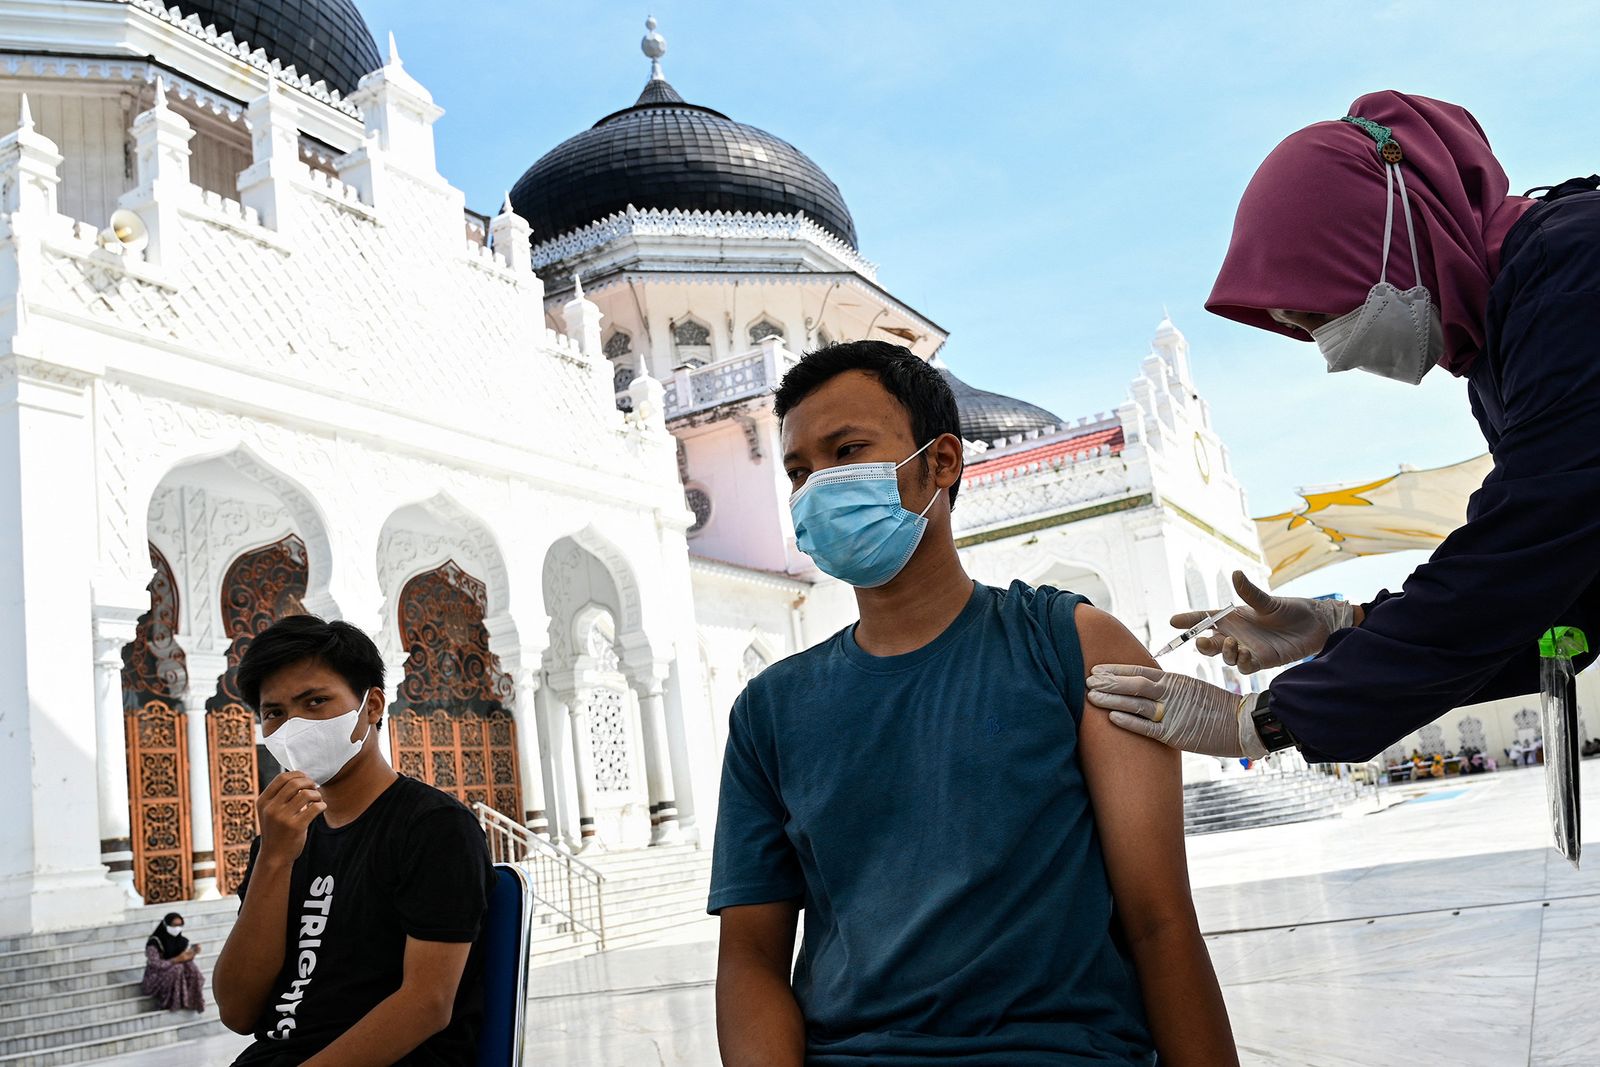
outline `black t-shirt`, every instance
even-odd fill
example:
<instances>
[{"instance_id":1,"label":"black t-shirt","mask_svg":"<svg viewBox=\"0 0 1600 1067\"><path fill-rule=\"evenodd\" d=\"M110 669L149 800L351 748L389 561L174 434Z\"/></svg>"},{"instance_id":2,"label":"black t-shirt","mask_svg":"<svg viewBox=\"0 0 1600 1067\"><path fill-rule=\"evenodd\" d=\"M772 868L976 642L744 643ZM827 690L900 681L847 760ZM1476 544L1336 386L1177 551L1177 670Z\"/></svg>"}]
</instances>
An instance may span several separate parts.
<instances>
[{"instance_id":1,"label":"black t-shirt","mask_svg":"<svg viewBox=\"0 0 1600 1067\"><path fill-rule=\"evenodd\" d=\"M429 785L402 775L354 821L335 830L320 815L308 828L306 843L291 872L284 963L255 1031L256 1041L241 1054L234 1065L285 1067L303 1062L341 1036L402 984L406 937L435 942L474 942L457 994L451 1024L396 1063L414 1067L453 1067L473 1064L482 1008L482 923L494 874L484 835L473 814L455 799ZM242 904L261 842L252 844L249 869L238 891Z\"/></svg>"}]
</instances>

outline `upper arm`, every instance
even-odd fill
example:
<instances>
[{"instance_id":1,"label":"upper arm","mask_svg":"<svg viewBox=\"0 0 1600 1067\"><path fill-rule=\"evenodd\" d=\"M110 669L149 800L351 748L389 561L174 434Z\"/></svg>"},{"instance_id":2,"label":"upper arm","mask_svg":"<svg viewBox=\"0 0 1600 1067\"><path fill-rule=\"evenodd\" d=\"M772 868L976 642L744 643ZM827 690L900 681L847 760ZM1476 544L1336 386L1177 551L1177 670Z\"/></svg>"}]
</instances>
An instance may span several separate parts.
<instances>
[{"instance_id":1,"label":"upper arm","mask_svg":"<svg viewBox=\"0 0 1600 1067\"><path fill-rule=\"evenodd\" d=\"M440 1028L449 1023L457 992L472 946L471 942L446 942L421 940L409 935L406 940L403 964L402 990L439 1013Z\"/></svg>"},{"instance_id":2,"label":"upper arm","mask_svg":"<svg viewBox=\"0 0 1600 1067\"><path fill-rule=\"evenodd\" d=\"M769 903L726 907L720 911L719 970L734 961L755 964L781 972L787 981L793 957L800 903L794 900Z\"/></svg>"},{"instance_id":3,"label":"upper arm","mask_svg":"<svg viewBox=\"0 0 1600 1067\"><path fill-rule=\"evenodd\" d=\"M786 828L787 813L770 768L771 761L761 758L762 744L754 734L748 716L746 694L741 694L730 717L729 734L724 758L713 857L711 887L707 910L715 914L728 907L789 900L803 896L804 878Z\"/></svg>"},{"instance_id":4,"label":"upper arm","mask_svg":"<svg viewBox=\"0 0 1600 1067\"><path fill-rule=\"evenodd\" d=\"M1181 752L1112 724L1104 711L1086 702L1079 729L1080 755L1115 903L1127 934L1132 941L1175 920L1193 921L1184 845ZM1156 666L1155 661L1127 629L1111 615L1084 603L1077 606L1074 615L1086 671L1103 662Z\"/></svg>"}]
</instances>

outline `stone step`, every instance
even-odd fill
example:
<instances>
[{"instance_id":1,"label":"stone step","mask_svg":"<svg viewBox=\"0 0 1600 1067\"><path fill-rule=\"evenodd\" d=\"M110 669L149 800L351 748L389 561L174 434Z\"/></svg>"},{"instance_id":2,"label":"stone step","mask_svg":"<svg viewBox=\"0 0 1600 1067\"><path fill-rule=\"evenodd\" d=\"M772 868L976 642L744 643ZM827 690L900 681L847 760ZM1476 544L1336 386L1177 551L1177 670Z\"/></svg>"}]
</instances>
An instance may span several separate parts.
<instances>
[{"instance_id":1,"label":"stone step","mask_svg":"<svg viewBox=\"0 0 1600 1067\"><path fill-rule=\"evenodd\" d=\"M1279 797L1271 796L1242 800L1233 804L1198 807L1185 810L1185 818L1197 818L1219 813L1267 810L1277 807L1293 806L1298 804L1328 802L1346 802L1345 794L1312 793Z\"/></svg>"},{"instance_id":2,"label":"stone step","mask_svg":"<svg viewBox=\"0 0 1600 1067\"><path fill-rule=\"evenodd\" d=\"M131 947L125 944L106 943L96 946L85 946L85 953L79 959L26 964L0 970L0 1002L12 999L4 994L5 986L50 978L69 976L87 970L102 969L107 963L116 962L136 963L142 971L145 961L143 943ZM218 930L214 939L202 939L201 960L213 957L220 952L228 930Z\"/></svg>"},{"instance_id":3,"label":"stone step","mask_svg":"<svg viewBox=\"0 0 1600 1067\"><path fill-rule=\"evenodd\" d=\"M35 1004L23 1004L16 1007L36 1007L35 1011L14 1015L0 1021L0 1038L57 1027L71 1022L89 1019L104 1021L126 1018L153 1010L151 997L140 993L138 985L131 985L125 989L116 991L124 995L94 1003L62 1003L74 1000L82 994L56 998L44 998Z\"/></svg>"},{"instance_id":4,"label":"stone step","mask_svg":"<svg viewBox=\"0 0 1600 1067\"><path fill-rule=\"evenodd\" d=\"M0 953L4 953L73 943L117 939L136 939L141 944L162 917L173 910L183 914L187 922L223 914L236 915L239 904L236 897L207 901L192 901L130 909L124 913L124 918L116 923L0 938Z\"/></svg>"},{"instance_id":5,"label":"stone step","mask_svg":"<svg viewBox=\"0 0 1600 1067\"><path fill-rule=\"evenodd\" d=\"M151 1010L118 1019L98 1019L56 1020L63 1024L55 1028L12 1034L8 1029L0 1038L0 1063L4 1063L7 1056L99 1042L112 1042L178 1024L216 1017L213 1009L208 1008L207 1014L188 1011L170 1012L162 1010Z\"/></svg>"},{"instance_id":6,"label":"stone step","mask_svg":"<svg viewBox=\"0 0 1600 1067\"><path fill-rule=\"evenodd\" d=\"M113 956L131 957L143 962L145 937L134 940L107 940L96 942L82 942L45 948L23 950L0 957L0 984L46 976L52 968L76 969ZM201 958L218 953L233 925L231 920L226 922L210 922L202 926L198 922L188 929L192 930L191 942L201 945Z\"/></svg>"},{"instance_id":7,"label":"stone step","mask_svg":"<svg viewBox=\"0 0 1600 1067\"><path fill-rule=\"evenodd\" d=\"M31 1015L59 1011L87 1011L131 1001L145 1006L149 999L140 992L140 983L136 981L119 985L106 985L95 989L49 995L0 1004L0 1033L7 1032L21 1020Z\"/></svg>"},{"instance_id":8,"label":"stone step","mask_svg":"<svg viewBox=\"0 0 1600 1067\"><path fill-rule=\"evenodd\" d=\"M89 1040L39 1051L0 1055L0 1067L53 1067L70 1064L115 1062L127 1053L168 1046L221 1033L225 1029L218 1018L202 1016L197 1019L176 1023L113 1039Z\"/></svg>"}]
</instances>

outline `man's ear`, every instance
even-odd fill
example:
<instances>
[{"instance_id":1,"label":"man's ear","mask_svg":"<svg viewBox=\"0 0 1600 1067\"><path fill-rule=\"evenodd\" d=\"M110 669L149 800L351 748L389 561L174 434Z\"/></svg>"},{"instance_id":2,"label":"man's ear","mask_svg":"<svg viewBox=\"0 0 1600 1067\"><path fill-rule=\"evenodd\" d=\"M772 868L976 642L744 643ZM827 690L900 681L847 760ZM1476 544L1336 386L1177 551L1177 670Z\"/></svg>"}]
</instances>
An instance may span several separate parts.
<instances>
[{"instance_id":1,"label":"man's ear","mask_svg":"<svg viewBox=\"0 0 1600 1067\"><path fill-rule=\"evenodd\" d=\"M380 686L371 688L366 704L366 710L369 717L368 721L372 723L381 724L386 708L386 695L384 689Z\"/></svg>"},{"instance_id":2,"label":"man's ear","mask_svg":"<svg viewBox=\"0 0 1600 1067\"><path fill-rule=\"evenodd\" d=\"M959 482L964 468L964 444L957 435L946 433L934 441L929 450L933 458L935 484L942 489L947 489Z\"/></svg>"}]
</instances>

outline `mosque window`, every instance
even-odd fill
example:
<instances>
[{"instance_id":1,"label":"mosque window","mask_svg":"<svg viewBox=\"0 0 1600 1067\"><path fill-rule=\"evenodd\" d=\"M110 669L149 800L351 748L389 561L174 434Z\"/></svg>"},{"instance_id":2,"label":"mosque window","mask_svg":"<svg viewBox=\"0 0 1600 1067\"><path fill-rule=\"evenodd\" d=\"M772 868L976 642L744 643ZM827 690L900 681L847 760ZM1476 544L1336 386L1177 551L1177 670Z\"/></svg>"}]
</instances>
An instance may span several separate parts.
<instances>
[{"instance_id":1,"label":"mosque window","mask_svg":"<svg viewBox=\"0 0 1600 1067\"><path fill-rule=\"evenodd\" d=\"M741 664L740 675L741 682L748 682L768 666L769 662L767 658L753 642L744 651Z\"/></svg>"},{"instance_id":2,"label":"mosque window","mask_svg":"<svg viewBox=\"0 0 1600 1067\"><path fill-rule=\"evenodd\" d=\"M1205 580L1194 561L1191 557L1186 563L1185 570L1185 579L1186 589L1190 610L1202 610L1208 607L1207 601L1209 597Z\"/></svg>"},{"instance_id":3,"label":"mosque window","mask_svg":"<svg viewBox=\"0 0 1600 1067\"><path fill-rule=\"evenodd\" d=\"M632 347L631 335L627 332L622 330L616 330L605 342L603 348L605 356L613 361L630 354Z\"/></svg>"},{"instance_id":4,"label":"mosque window","mask_svg":"<svg viewBox=\"0 0 1600 1067\"><path fill-rule=\"evenodd\" d=\"M781 339L787 338L783 327L773 322L770 318L764 316L749 327L748 332L749 341L753 345L758 345L767 338L775 336Z\"/></svg>"},{"instance_id":5,"label":"mosque window","mask_svg":"<svg viewBox=\"0 0 1600 1067\"><path fill-rule=\"evenodd\" d=\"M672 324L672 333L677 365L694 367L704 365L711 360L710 329L705 325L690 318Z\"/></svg>"},{"instance_id":6,"label":"mosque window","mask_svg":"<svg viewBox=\"0 0 1600 1067\"><path fill-rule=\"evenodd\" d=\"M685 490L685 503L694 516L694 523L687 531L687 536L693 536L699 533L710 521L712 512L712 504L710 496L702 487L692 486Z\"/></svg>"},{"instance_id":7,"label":"mosque window","mask_svg":"<svg viewBox=\"0 0 1600 1067\"><path fill-rule=\"evenodd\" d=\"M613 373L614 391L618 394L624 394L638 373L637 368L631 360L623 359L613 361Z\"/></svg>"}]
</instances>

